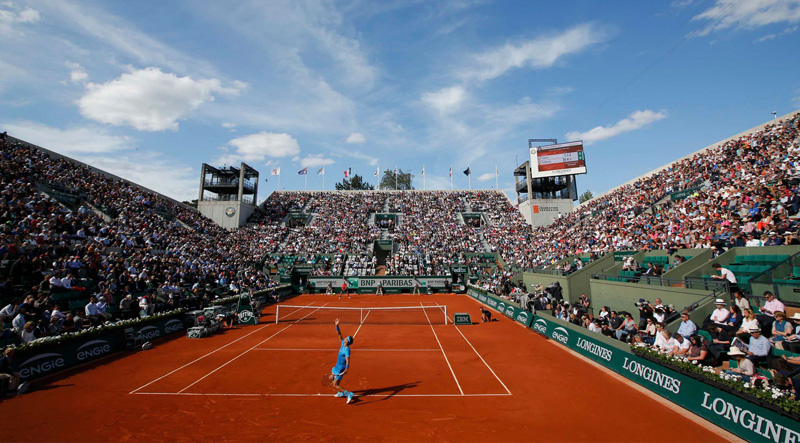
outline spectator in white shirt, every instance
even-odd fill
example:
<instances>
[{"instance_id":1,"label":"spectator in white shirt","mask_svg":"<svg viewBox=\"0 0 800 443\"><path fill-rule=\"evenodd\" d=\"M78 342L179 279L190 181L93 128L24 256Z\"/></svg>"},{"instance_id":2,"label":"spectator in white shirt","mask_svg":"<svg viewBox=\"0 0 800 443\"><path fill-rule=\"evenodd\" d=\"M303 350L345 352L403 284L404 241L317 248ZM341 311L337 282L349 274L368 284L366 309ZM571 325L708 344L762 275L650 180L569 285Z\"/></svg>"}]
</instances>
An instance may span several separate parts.
<instances>
[{"instance_id":1,"label":"spectator in white shirt","mask_svg":"<svg viewBox=\"0 0 800 443\"><path fill-rule=\"evenodd\" d=\"M719 263L715 263L711 266L715 271L720 272L720 276L714 275L711 276L712 279L723 280L727 280L731 285L735 285L737 282L736 278L733 272L726 268L723 268Z\"/></svg>"},{"instance_id":2,"label":"spectator in white shirt","mask_svg":"<svg viewBox=\"0 0 800 443\"><path fill-rule=\"evenodd\" d=\"M690 340L675 332L670 340L670 344L673 349L669 352L673 355L685 355L688 351L691 345Z\"/></svg>"},{"instance_id":3,"label":"spectator in white shirt","mask_svg":"<svg viewBox=\"0 0 800 443\"><path fill-rule=\"evenodd\" d=\"M91 321L95 325L102 323L102 317L99 313L97 305L97 300L95 296L91 296L89 302L85 307L85 315L87 319Z\"/></svg>"},{"instance_id":4,"label":"spectator in white shirt","mask_svg":"<svg viewBox=\"0 0 800 443\"><path fill-rule=\"evenodd\" d=\"M724 299L715 299L716 308L710 316L709 320L714 323L718 325L725 325L730 313L728 309L726 309L726 305Z\"/></svg>"},{"instance_id":5,"label":"spectator in white shirt","mask_svg":"<svg viewBox=\"0 0 800 443\"><path fill-rule=\"evenodd\" d=\"M96 304L98 315L102 317L102 320L107 321L111 319L112 315L109 313L107 311L106 297L100 295L99 300Z\"/></svg>"}]
</instances>

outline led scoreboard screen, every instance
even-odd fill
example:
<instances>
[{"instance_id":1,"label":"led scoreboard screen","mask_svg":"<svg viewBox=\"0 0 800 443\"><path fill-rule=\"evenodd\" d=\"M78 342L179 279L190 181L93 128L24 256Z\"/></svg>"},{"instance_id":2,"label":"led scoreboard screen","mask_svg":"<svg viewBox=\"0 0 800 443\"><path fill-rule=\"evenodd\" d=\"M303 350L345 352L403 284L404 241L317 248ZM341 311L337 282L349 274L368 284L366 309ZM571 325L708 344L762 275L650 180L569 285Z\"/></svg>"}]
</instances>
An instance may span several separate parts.
<instances>
[{"instance_id":1,"label":"led scoreboard screen","mask_svg":"<svg viewBox=\"0 0 800 443\"><path fill-rule=\"evenodd\" d=\"M531 178L538 178L565 175L584 174L587 172L582 141L571 142L530 148L530 154Z\"/></svg>"}]
</instances>

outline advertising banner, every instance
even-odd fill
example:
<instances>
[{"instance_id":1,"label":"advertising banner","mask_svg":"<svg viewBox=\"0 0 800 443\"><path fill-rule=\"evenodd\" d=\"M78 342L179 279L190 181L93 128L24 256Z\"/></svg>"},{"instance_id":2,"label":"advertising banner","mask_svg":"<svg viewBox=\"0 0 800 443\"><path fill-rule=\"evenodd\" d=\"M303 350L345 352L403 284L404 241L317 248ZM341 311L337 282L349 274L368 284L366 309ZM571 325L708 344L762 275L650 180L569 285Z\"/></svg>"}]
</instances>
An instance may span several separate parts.
<instances>
[{"instance_id":1,"label":"advertising banner","mask_svg":"<svg viewBox=\"0 0 800 443\"><path fill-rule=\"evenodd\" d=\"M481 303L503 314L507 317L517 322L526 326L530 326L534 316L531 312L521 309L508 301L488 292L474 286L470 286L467 291L467 294Z\"/></svg>"},{"instance_id":2,"label":"advertising banner","mask_svg":"<svg viewBox=\"0 0 800 443\"><path fill-rule=\"evenodd\" d=\"M533 330L614 371L681 406L686 409L749 441L759 441L790 442L800 441L800 424L788 417L784 416L684 374L645 359L605 342L603 337L565 322L556 321L537 315L531 326Z\"/></svg>"},{"instance_id":3,"label":"advertising banner","mask_svg":"<svg viewBox=\"0 0 800 443\"><path fill-rule=\"evenodd\" d=\"M89 335L84 339L76 339L50 345L37 347L29 351L25 350L20 351L15 354L13 364L23 380L33 380L81 364L86 363L124 349L126 344L125 328L115 328L107 332ZM185 329L184 318L185 314L181 313L177 316L164 318L131 327L136 331L141 332L144 339L148 341L167 336Z\"/></svg>"}]
</instances>

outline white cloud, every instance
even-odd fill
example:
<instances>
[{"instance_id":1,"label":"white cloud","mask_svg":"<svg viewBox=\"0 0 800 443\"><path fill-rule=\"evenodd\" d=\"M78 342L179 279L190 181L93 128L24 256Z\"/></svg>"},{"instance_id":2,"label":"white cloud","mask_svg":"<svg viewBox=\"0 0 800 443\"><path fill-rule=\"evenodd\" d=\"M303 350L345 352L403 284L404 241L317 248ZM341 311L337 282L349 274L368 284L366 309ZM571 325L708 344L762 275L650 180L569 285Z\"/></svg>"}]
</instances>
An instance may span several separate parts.
<instances>
[{"instance_id":1,"label":"white cloud","mask_svg":"<svg viewBox=\"0 0 800 443\"><path fill-rule=\"evenodd\" d=\"M89 79L88 74L85 70L79 63L72 62L66 61L65 65L70 71L70 81L74 83L84 83Z\"/></svg>"},{"instance_id":2,"label":"white cloud","mask_svg":"<svg viewBox=\"0 0 800 443\"><path fill-rule=\"evenodd\" d=\"M356 159L366 161L369 165L374 166L378 166L378 158L362 153L356 151L340 149L341 148L333 148L334 156L338 157L347 156Z\"/></svg>"},{"instance_id":3,"label":"white cloud","mask_svg":"<svg viewBox=\"0 0 800 443\"><path fill-rule=\"evenodd\" d=\"M351 133L347 138L346 142L352 144L362 144L366 142L365 136L361 133Z\"/></svg>"},{"instance_id":4,"label":"white cloud","mask_svg":"<svg viewBox=\"0 0 800 443\"><path fill-rule=\"evenodd\" d=\"M197 108L202 104L214 100L214 94L237 95L246 85L240 82L234 82L230 87L223 87L220 79L205 79L195 80L190 77L180 77L171 73L164 73L160 69L151 67L123 74L117 79L102 84L88 83L86 93L78 102L81 114L88 119L117 126L128 125L138 130L147 131L178 130L178 120L184 119L189 112Z\"/></svg>"},{"instance_id":5,"label":"white cloud","mask_svg":"<svg viewBox=\"0 0 800 443\"><path fill-rule=\"evenodd\" d=\"M793 33L800 30L800 26L794 25L796 26L789 27L778 33L768 34L754 41L754 43L759 43L776 39L776 38Z\"/></svg>"},{"instance_id":6,"label":"white cloud","mask_svg":"<svg viewBox=\"0 0 800 443\"><path fill-rule=\"evenodd\" d=\"M223 128L228 129L228 132L236 132L237 130L237 125L236 123L228 122L223 122L221 125Z\"/></svg>"},{"instance_id":7,"label":"white cloud","mask_svg":"<svg viewBox=\"0 0 800 443\"><path fill-rule=\"evenodd\" d=\"M40 19L40 15L37 10L30 8L20 8L16 3L8 1L0 3L0 35L4 35L9 34L14 31L14 26L16 23L31 24L38 22Z\"/></svg>"},{"instance_id":8,"label":"white cloud","mask_svg":"<svg viewBox=\"0 0 800 443\"><path fill-rule=\"evenodd\" d=\"M132 138L125 136L116 136L111 134L103 128L91 127L77 127L65 129L54 128L43 124L29 121L4 122L1 126L13 136L37 145L66 155L96 153L105 153L133 148L134 142Z\"/></svg>"},{"instance_id":9,"label":"white cloud","mask_svg":"<svg viewBox=\"0 0 800 443\"><path fill-rule=\"evenodd\" d=\"M495 48L472 56L472 66L464 69L461 76L468 80L488 80L501 76L510 69L526 67L537 69L551 67L560 59L568 55L578 53L595 44L605 41L608 37L608 32L592 24L583 24L554 35L542 36L537 38L516 43L508 43L501 47Z\"/></svg>"},{"instance_id":10,"label":"white cloud","mask_svg":"<svg viewBox=\"0 0 800 443\"><path fill-rule=\"evenodd\" d=\"M748 0L744 1L734 0L717 0L714 6L693 17L693 20L700 21L712 20L708 26L698 32L698 35L707 35L714 32L731 28L740 29L752 29L767 25L778 23L795 23L800 22L800 0Z\"/></svg>"},{"instance_id":11,"label":"white cloud","mask_svg":"<svg viewBox=\"0 0 800 443\"><path fill-rule=\"evenodd\" d=\"M322 154L313 154L299 160L302 167L314 168L318 168L324 166L330 165L335 163L334 159L327 158Z\"/></svg>"},{"instance_id":12,"label":"white cloud","mask_svg":"<svg viewBox=\"0 0 800 443\"><path fill-rule=\"evenodd\" d=\"M566 134L567 140L583 140L585 144L589 145L597 141L603 140L628 132L634 131L642 128L652 123L663 119L667 117L667 113L664 111L657 112L650 110L641 111L637 110L631 114L629 118L623 119L611 126L599 126L585 132L571 132Z\"/></svg>"},{"instance_id":13,"label":"white cloud","mask_svg":"<svg viewBox=\"0 0 800 443\"><path fill-rule=\"evenodd\" d=\"M461 106L467 97L467 93L464 87L460 85L449 87L433 92L427 92L422 94L421 101L430 107L442 114L448 114L457 111Z\"/></svg>"},{"instance_id":14,"label":"white cloud","mask_svg":"<svg viewBox=\"0 0 800 443\"><path fill-rule=\"evenodd\" d=\"M484 182L492 179L495 178L495 174L493 173L486 173L484 174L483 174L478 177L478 181Z\"/></svg>"},{"instance_id":15,"label":"white cloud","mask_svg":"<svg viewBox=\"0 0 800 443\"><path fill-rule=\"evenodd\" d=\"M198 191L196 171L194 167L184 165L165 158L160 153L151 151L134 151L122 156L114 156L82 155L75 158L102 170L109 172L157 192L161 193L180 201L196 199ZM166 181L164 177L170 177Z\"/></svg>"},{"instance_id":16,"label":"white cloud","mask_svg":"<svg viewBox=\"0 0 800 443\"><path fill-rule=\"evenodd\" d=\"M232 164L236 163L240 161L251 162L263 161L266 157L278 158L295 156L300 153L300 148L296 139L289 134L281 133L260 132L230 140L228 144L235 148L235 152L228 154L222 156L216 160L217 163Z\"/></svg>"}]
</instances>

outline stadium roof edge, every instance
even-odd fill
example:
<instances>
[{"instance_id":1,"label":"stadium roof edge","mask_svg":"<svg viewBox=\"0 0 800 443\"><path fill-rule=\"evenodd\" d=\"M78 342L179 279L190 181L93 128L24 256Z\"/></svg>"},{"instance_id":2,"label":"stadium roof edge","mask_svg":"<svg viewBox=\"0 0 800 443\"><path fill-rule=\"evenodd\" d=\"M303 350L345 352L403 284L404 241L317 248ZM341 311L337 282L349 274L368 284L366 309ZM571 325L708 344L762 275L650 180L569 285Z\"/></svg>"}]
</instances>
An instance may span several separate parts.
<instances>
[{"instance_id":1,"label":"stadium roof edge","mask_svg":"<svg viewBox=\"0 0 800 443\"><path fill-rule=\"evenodd\" d=\"M791 117L800 112L800 109L782 115L776 119L775 118L720 141L693 152L671 162L632 179L586 201L574 207L572 211L576 210L598 198L605 196L624 186L630 185L641 179L651 176L667 168L671 165L704 152L710 149L715 148L729 141L739 138L752 132L758 131L769 125L775 124L776 121L781 121Z\"/></svg>"},{"instance_id":2,"label":"stadium roof edge","mask_svg":"<svg viewBox=\"0 0 800 443\"><path fill-rule=\"evenodd\" d=\"M275 192L288 193L365 193L375 193L377 192L384 193L433 192L498 192L505 193L501 190L493 189L462 189L444 190L438 189L422 190L418 189L410 190L381 190L375 189L377 190L276 190L271 192L270 195Z\"/></svg>"},{"instance_id":3,"label":"stadium roof edge","mask_svg":"<svg viewBox=\"0 0 800 443\"><path fill-rule=\"evenodd\" d=\"M42 151L54 158L64 159L78 165L83 166L94 172L96 172L112 179L130 184L146 191L157 195L186 208L197 211L196 209L181 202L175 199L131 181L92 166L62 154L61 154L9 135L8 137L9 141L21 143Z\"/></svg>"}]
</instances>

